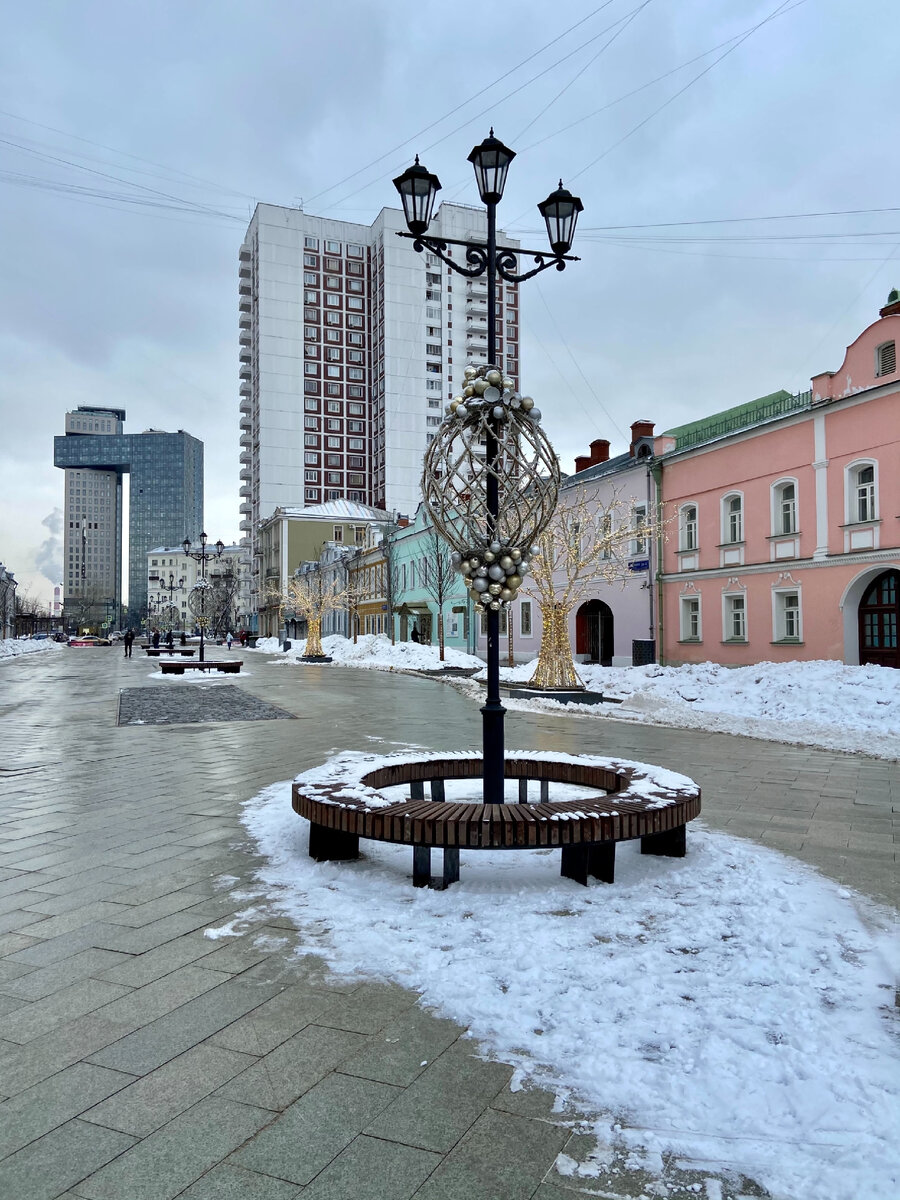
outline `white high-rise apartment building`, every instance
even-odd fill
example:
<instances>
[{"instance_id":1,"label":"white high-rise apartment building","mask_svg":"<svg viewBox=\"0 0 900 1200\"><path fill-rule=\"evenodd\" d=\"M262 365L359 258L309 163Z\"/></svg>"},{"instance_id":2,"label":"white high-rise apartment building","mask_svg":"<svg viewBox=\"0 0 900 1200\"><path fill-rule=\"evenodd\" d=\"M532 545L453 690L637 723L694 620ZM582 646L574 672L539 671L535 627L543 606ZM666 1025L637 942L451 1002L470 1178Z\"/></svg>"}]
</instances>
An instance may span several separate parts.
<instances>
[{"instance_id":1,"label":"white high-rise apartment building","mask_svg":"<svg viewBox=\"0 0 900 1200\"><path fill-rule=\"evenodd\" d=\"M383 209L371 227L318 217L294 209L260 203L251 221L239 257L240 392L242 536L256 558L257 529L278 508L302 508L341 498L411 515L419 503L422 460L450 398L460 390L465 365L487 361L487 282L483 279L468 280L454 273L434 254L416 252L410 239L396 236L406 228L401 210ZM519 307L517 286L501 284L497 292L497 364L517 382L519 374ZM430 237L486 241L486 210L444 202L429 228ZM519 243L500 234L497 243L517 250ZM464 249L454 246L454 258L465 265Z\"/></svg>"}]
</instances>

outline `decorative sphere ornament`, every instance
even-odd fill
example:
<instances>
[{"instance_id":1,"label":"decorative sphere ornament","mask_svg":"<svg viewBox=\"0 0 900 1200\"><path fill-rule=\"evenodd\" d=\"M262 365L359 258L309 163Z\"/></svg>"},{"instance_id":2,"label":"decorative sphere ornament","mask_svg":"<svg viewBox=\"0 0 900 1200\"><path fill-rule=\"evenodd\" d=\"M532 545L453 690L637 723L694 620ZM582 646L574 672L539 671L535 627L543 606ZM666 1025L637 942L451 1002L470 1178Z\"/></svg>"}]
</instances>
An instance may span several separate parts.
<instances>
[{"instance_id":1,"label":"decorative sphere ornament","mask_svg":"<svg viewBox=\"0 0 900 1200\"><path fill-rule=\"evenodd\" d=\"M477 372L476 368L470 366L465 368L464 373L464 378L468 381L474 379L476 376Z\"/></svg>"},{"instance_id":2,"label":"decorative sphere ornament","mask_svg":"<svg viewBox=\"0 0 900 1200\"><path fill-rule=\"evenodd\" d=\"M455 565L457 565L461 562L462 556L459 551L453 550L450 555L451 562Z\"/></svg>"},{"instance_id":3,"label":"decorative sphere ornament","mask_svg":"<svg viewBox=\"0 0 900 1200\"><path fill-rule=\"evenodd\" d=\"M537 424L540 420L542 415L540 409L535 407L528 411L528 415L531 420Z\"/></svg>"},{"instance_id":4,"label":"decorative sphere ornament","mask_svg":"<svg viewBox=\"0 0 900 1200\"><path fill-rule=\"evenodd\" d=\"M512 391L514 388L514 381L507 377L502 378L502 386L505 391Z\"/></svg>"},{"instance_id":5,"label":"decorative sphere ornament","mask_svg":"<svg viewBox=\"0 0 900 1200\"><path fill-rule=\"evenodd\" d=\"M490 604L491 610L495 611L499 611L502 606L500 602L496 600L492 600Z\"/></svg>"},{"instance_id":6,"label":"decorative sphere ornament","mask_svg":"<svg viewBox=\"0 0 900 1200\"><path fill-rule=\"evenodd\" d=\"M460 573L465 566L474 578L476 591L482 594L490 567L491 586L514 591L508 581L511 573L521 575L522 549L539 540L551 518L557 502L560 481L559 462L545 433L522 409L511 406L516 393L503 394L487 377L495 371L504 387L507 380L494 366L479 370L467 369L463 401L456 407L454 419L442 423L426 452L421 488L426 509L438 533L460 557ZM495 448L489 462L484 446ZM492 390L498 402L492 403Z\"/></svg>"},{"instance_id":7,"label":"decorative sphere ornament","mask_svg":"<svg viewBox=\"0 0 900 1200\"><path fill-rule=\"evenodd\" d=\"M487 580L477 575L472 582L473 589L477 592L482 593L488 590L489 586Z\"/></svg>"},{"instance_id":8,"label":"decorative sphere ornament","mask_svg":"<svg viewBox=\"0 0 900 1200\"><path fill-rule=\"evenodd\" d=\"M491 369L486 374L485 378L490 385L496 386L501 384L503 379L501 372L496 369Z\"/></svg>"},{"instance_id":9,"label":"decorative sphere ornament","mask_svg":"<svg viewBox=\"0 0 900 1200\"><path fill-rule=\"evenodd\" d=\"M523 411L528 412L534 407L534 401L532 397L528 396L522 396L520 400L520 405Z\"/></svg>"},{"instance_id":10,"label":"decorative sphere ornament","mask_svg":"<svg viewBox=\"0 0 900 1200\"><path fill-rule=\"evenodd\" d=\"M447 407L447 411L452 413L456 411L462 403L462 398L454 398L451 402Z\"/></svg>"},{"instance_id":11,"label":"decorative sphere ornament","mask_svg":"<svg viewBox=\"0 0 900 1200\"><path fill-rule=\"evenodd\" d=\"M522 583L522 577L518 574L514 574L507 577L506 581L507 587L508 587L514 590L518 590Z\"/></svg>"},{"instance_id":12,"label":"decorative sphere ornament","mask_svg":"<svg viewBox=\"0 0 900 1200\"><path fill-rule=\"evenodd\" d=\"M518 572L520 576L525 576L529 572L530 568L530 563L528 560L522 559L518 565Z\"/></svg>"},{"instance_id":13,"label":"decorative sphere ornament","mask_svg":"<svg viewBox=\"0 0 900 1200\"><path fill-rule=\"evenodd\" d=\"M494 596L499 596L502 589L500 583L491 583L487 589L490 594Z\"/></svg>"},{"instance_id":14,"label":"decorative sphere ornament","mask_svg":"<svg viewBox=\"0 0 900 1200\"><path fill-rule=\"evenodd\" d=\"M507 587L502 589L500 593L500 599L507 603L514 599L514 591Z\"/></svg>"},{"instance_id":15,"label":"decorative sphere ornament","mask_svg":"<svg viewBox=\"0 0 900 1200\"><path fill-rule=\"evenodd\" d=\"M484 389L483 398L487 402L493 404L500 400L501 394L500 389L495 386L488 386Z\"/></svg>"}]
</instances>

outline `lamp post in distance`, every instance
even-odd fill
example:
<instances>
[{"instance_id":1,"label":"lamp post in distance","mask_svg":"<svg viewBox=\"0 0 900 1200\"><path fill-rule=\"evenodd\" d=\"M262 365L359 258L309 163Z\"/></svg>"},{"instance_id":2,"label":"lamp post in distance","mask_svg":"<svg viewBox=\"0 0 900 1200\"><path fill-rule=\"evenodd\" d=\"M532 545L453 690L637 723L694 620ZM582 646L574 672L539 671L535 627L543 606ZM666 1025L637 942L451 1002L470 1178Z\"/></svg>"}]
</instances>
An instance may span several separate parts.
<instances>
[{"instance_id":1,"label":"lamp post in distance","mask_svg":"<svg viewBox=\"0 0 900 1200\"><path fill-rule=\"evenodd\" d=\"M201 577L188 600L200 628L200 638L199 661L204 662L205 627L208 622L208 598L206 594L209 586L206 576L207 562L220 558L224 550L224 543L219 539L215 544L215 551L207 550L208 538L205 532L200 533L200 550L192 550L192 543L187 536L181 545L185 556L191 558L200 564ZM190 602L196 598L200 600L194 607Z\"/></svg>"},{"instance_id":2,"label":"lamp post in distance","mask_svg":"<svg viewBox=\"0 0 900 1200\"><path fill-rule=\"evenodd\" d=\"M413 239L414 249L433 253L457 274L470 278L487 276L487 347L488 369L499 376L496 347L496 279L518 284L553 266L559 271L577 258L569 254L578 217L584 204L561 185L537 206L545 222L551 251L517 250L496 246L496 209L503 196L509 166L516 154L495 137L492 128L488 138L472 150L467 159L473 164L480 197L487 210L487 243L427 236L441 181L416 159L415 163L393 181L401 199L408 231L397 235ZM499 690L500 628L500 602L487 604L487 700L481 710L483 717L483 782L485 803L504 802L504 713ZM498 535L500 520L500 450L502 414L487 422L485 454L486 483L484 521L484 541L492 544ZM536 265L530 271L518 272L519 257L532 258ZM452 258L452 246L464 248L466 267Z\"/></svg>"}]
</instances>

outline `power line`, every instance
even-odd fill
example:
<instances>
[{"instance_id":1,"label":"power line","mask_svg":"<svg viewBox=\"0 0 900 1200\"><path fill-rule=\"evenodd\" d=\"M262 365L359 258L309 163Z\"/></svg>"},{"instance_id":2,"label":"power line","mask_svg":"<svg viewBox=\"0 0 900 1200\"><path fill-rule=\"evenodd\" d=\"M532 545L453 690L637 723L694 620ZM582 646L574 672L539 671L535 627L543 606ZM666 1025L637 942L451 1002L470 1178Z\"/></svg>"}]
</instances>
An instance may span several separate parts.
<instances>
[{"instance_id":1,"label":"power line","mask_svg":"<svg viewBox=\"0 0 900 1200\"><path fill-rule=\"evenodd\" d=\"M662 228L670 228L688 226L756 222L830 217L849 215L867 215L900 212L900 207L820 211L816 212L767 215L748 217L739 217L685 220L634 225L623 225L579 227L579 235L583 232L602 232Z\"/></svg>"},{"instance_id":2,"label":"power line","mask_svg":"<svg viewBox=\"0 0 900 1200\"><path fill-rule=\"evenodd\" d=\"M520 70L530 62L573 32L611 4L614 0L605 0L584 17L511 68L444 114L391 149L340 180L310 197L306 203L311 203L397 153L415 139L429 132L489 90Z\"/></svg>"},{"instance_id":3,"label":"power line","mask_svg":"<svg viewBox=\"0 0 900 1200\"><path fill-rule=\"evenodd\" d=\"M725 58L736 50L754 33L780 15L788 6L789 0L784 0L767 16L742 35L732 46L696 75L665 101L583 168L574 175L569 177L570 182L577 180L615 149L631 137L708 73ZM806 0L799 0L790 7L797 8Z\"/></svg>"}]
</instances>

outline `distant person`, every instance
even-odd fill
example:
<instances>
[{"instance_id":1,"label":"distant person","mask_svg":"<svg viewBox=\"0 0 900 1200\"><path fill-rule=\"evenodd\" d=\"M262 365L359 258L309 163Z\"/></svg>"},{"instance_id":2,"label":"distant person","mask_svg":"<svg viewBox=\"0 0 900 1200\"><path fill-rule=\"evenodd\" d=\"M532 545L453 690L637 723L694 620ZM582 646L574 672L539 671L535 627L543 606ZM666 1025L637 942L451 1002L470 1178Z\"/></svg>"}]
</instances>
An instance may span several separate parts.
<instances>
[{"instance_id":1,"label":"distant person","mask_svg":"<svg viewBox=\"0 0 900 1200\"><path fill-rule=\"evenodd\" d=\"M174 646L174 638L173 633L170 629L166 635L165 642L167 647L172 650Z\"/></svg>"},{"instance_id":2,"label":"distant person","mask_svg":"<svg viewBox=\"0 0 900 1200\"><path fill-rule=\"evenodd\" d=\"M242 648L246 646L247 638L247 631L242 629L239 634L239 638L240 642Z\"/></svg>"},{"instance_id":3,"label":"distant person","mask_svg":"<svg viewBox=\"0 0 900 1200\"><path fill-rule=\"evenodd\" d=\"M416 643L420 643L421 640L417 625L414 623L411 633L411 640Z\"/></svg>"},{"instance_id":4,"label":"distant person","mask_svg":"<svg viewBox=\"0 0 900 1200\"><path fill-rule=\"evenodd\" d=\"M160 633L158 629L154 629L152 636L152 647L158 649L160 645Z\"/></svg>"},{"instance_id":5,"label":"distant person","mask_svg":"<svg viewBox=\"0 0 900 1200\"><path fill-rule=\"evenodd\" d=\"M232 647L233 639L233 633L229 630L226 636L226 643L228 651L230 651Z\"/></svg>"},{"instance_id":6,"label":"distant person","mask_svg":"<svg viewBox=\"0 0 900 1200\"><path fill-rule=\"evenodd\" d=\"M124 634L124 656L128 658L132 657L132 648L134 640L134 632L129 627Z\"/></svg>"},{"instance_id":7,"label":"distant person","mask_svg":"<svg viewBox=\"0 0 900 1200\"><path fill-rule=\"evenodd\" d=\"M182 631L180 637L180 645L185 648L187 641L187 639L185 631Z\"/></svg>"}]
</instances>

